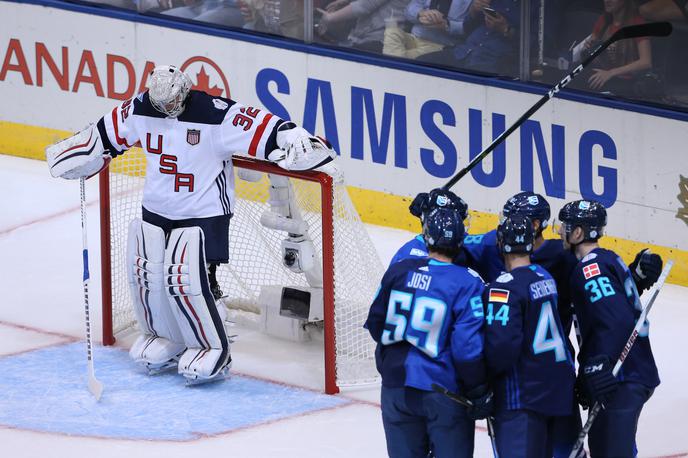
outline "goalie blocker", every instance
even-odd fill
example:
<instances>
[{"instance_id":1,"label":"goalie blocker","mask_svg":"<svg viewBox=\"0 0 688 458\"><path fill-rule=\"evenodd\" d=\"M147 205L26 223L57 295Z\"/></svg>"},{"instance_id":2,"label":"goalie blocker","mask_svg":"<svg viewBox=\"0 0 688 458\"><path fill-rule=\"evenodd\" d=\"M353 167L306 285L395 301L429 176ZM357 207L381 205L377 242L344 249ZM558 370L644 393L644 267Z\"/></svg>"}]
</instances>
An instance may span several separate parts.
<instances>
[{"instance_id":1,"label":"goalie blocker","mask_svg":"<svg viewBox=\"0 0 688 458\"><path fill-rule=\"evenodd\" d=\"M224 307L217 307L211 291L206 266L203 230L198 227L179 228L172 230L166 246L162 229L137 219L131 223L128 252L130 270L129 278L134 306L141 335L130 351L131 357L154 372L178 365L178 372L194 383L212 380L221 377L226 373L231 362L230 345L224 326Z\"/></svg>"}]
</instances>

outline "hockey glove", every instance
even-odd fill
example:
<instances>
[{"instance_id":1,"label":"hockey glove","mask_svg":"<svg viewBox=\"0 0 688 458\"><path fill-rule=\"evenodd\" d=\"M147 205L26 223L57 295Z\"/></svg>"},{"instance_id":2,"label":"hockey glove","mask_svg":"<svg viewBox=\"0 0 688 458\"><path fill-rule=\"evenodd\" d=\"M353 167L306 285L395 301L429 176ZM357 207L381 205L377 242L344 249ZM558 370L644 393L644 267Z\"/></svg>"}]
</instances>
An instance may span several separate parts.
<instances>
[{"instance_id":1,"label":"hockey glove","mask_svg":"<svg viewBox=\"0 0 688 458\"><path fill-rule=\"evenodd\" d=\"M426 205L426 202L428 197L428 193L421 192L414 198L409 207L410 213L414 216L420 218L423 211Z\"/></svg>"},{"instance_id":2,"label":"hockey glove","mask_svg":"<svg viewBox=\"0 0 688 458\"><path fill-rule=\"evenodd\" d=\"M591 405L591 401L586 395L583 385L582 375L577 378L577 379L574 385L574 395L577 403L585 410L589 409Z\"/></svg>"},{"instance_id":3,"label":"hockey glove","mask_svg":"<svg viewBox=\"0 0 688 458\"><path fill-rule=\"evenodd\" d=\"M276 138L276 142L279 149L273 151L269 153L267 159L276 163L285 170L298 171L318 169L331 162L335 159L336 153L328 141L319 137L313 136L304 129L291 122L284 122L278 128Z\"/></svg>"},{"instance_id":4,"label":"hockey glove","mask_svg":"<svg viewBox=\"0 0 688 458\"><path fill-rule=\"evenodd\" d=\"M629 266L633 278L636 284L639 294L646 290L650 289L660 276L662 270L663 264L662 258L658 254L651 253L649 249L642 249L636 256L634 260Z\"/></svg>"},{"instance_id":5,"label":"hockey glove","mask_svg":"<svg viewBox=\"0 0 688 458\"><path fill-rule=\"evenodd\" d=\"M473 405L467 408L467 415L474 420L484 419L492 415L494 406L493 397L493 392L488 386L483 384L470 390L466 393L466 397L470 400Z\"/></svg>"},{"instance_id":6,"label":"hockey glove","mask_svg":"<svg viewBox=\"0 0 688 458\"><path fill-rule=\"evenodd\" d=\"M598 402L604 405L612 396L618 387L619 381L612 373L612 364L608 356L604 355L600 355L588 359L579 376L581 379L579 384L582 396L591 402Z\"/></svg>"},{"instance_id":7,"label":"hockey glove","mask_svg":"<svg viewBox=\"0 0 688 458\"><path fill-rule=\"evenodd\" d=\"M52 176L67 179L89 178L107 166L112 158L104 149L97 129L93 123L81 131L46 148L46 159Z\"/></svg>"}]
</instances>

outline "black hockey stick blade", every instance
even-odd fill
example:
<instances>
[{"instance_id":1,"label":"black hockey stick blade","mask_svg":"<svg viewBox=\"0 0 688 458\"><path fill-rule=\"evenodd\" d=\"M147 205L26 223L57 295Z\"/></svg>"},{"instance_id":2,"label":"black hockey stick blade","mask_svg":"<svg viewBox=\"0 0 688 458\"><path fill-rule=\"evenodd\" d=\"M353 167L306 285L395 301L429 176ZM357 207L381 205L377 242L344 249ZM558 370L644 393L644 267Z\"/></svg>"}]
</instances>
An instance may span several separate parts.
<instances>
[{"instance_id":1,"label":"black hockey stick blade","mask_svg":"<svg viewBox=\"0 0 688 458\"><path fill-rule=\"evenodd\" d=\"M611 39L614 41L624 39L643 37L664 37L669 35L672 33L673 27L670 22L653 22L649 23L629 26L620 29L612 35Z\"/></svg>"},{"instance_id":2,"label":"black hockey stick blade","mask_svg":"<svg viewBox=\"0 0 688 458\"><path fill-rule=\"evenodd\" d=\"M465 407L471 407L473 406L472 402L468 399L464 397L452 392L445 388L437 384L432 383L432 389L436 392L442 394L446 396L453 401L456 402Z\"/></svg>"}]
</instances>

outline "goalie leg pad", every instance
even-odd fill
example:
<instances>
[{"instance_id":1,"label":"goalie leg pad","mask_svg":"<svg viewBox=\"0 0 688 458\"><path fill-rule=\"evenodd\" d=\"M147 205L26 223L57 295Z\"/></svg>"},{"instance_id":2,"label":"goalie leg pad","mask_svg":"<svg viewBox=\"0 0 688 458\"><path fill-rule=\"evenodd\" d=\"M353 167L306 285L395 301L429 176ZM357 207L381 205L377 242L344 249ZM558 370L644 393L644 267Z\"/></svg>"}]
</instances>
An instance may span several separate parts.
<instances>
[{"instance_id":1,"label":"goalie leg pad","mask_svg":"<svg viewBox=\"0 0 688 458\"><path fill-rule=\"evenodd\" d=\"M225 329L223 317L214 299L209 283L206 267L204 234L201 228L197 227L175 228L171 233L165 255L165 290L172 306L185 343L188 348L180 358L179 373L191 379L210 379L216 377L231 361L229 342Z\"/></svg>"},{"instance_id":2,"label":"goalie leg pad","mask_svg":"<svg viewBox=\"0 0 688 458\"><path fill-rule=\"evenodd\" d=\"M174 363L186 348L183 337L164 291L163 276L163 266L165 245L163 229L135 218L129 225L127 254L128 278L135 313L141 334L130 350L130 357L152 370L157 370L164 366Z\"/></svg>"}]
</instances>

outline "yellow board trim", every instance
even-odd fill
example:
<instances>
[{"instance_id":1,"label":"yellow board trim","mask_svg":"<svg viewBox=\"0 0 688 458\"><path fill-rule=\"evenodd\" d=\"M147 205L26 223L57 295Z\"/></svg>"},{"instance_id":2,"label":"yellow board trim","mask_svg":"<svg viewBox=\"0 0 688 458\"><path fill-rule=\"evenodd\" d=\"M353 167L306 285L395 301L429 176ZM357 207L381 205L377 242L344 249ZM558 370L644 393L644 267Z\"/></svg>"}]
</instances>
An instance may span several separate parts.
<instances>
[{"instance_id":1,"label":"yellow board trim","mask_svg":"<svg viewBox=\"0 0 688 458\"><path fill-rule=\"evenodd\" d=\"M408 211L410 198L349 186L348 188L350 196L363 221L371 224L407 230L420 233L420 224ZM71 132L2 121L0 121L0 153L32 159L45 160L44 150L46 146L68 136ZM605 236L601 241L601 246L614 250L628 263L632 261L636 253L644 248L649 248L664 259L672 259L676 262L668 279L670 283L688 286L688 251L609 236ZM483 212L471 211L471 219L470 232L476 234L484 233L495 228L498 220L497 215Z\"/></svg>"}]
</instances>

